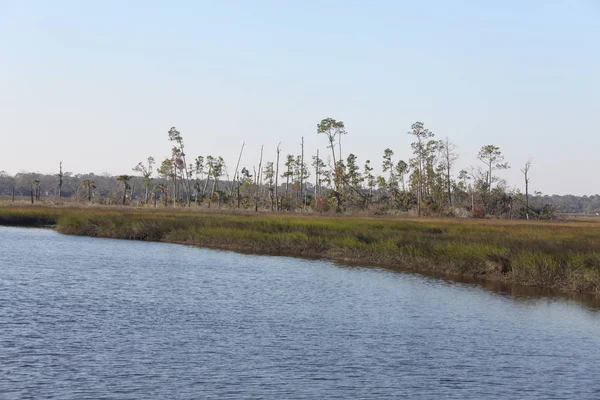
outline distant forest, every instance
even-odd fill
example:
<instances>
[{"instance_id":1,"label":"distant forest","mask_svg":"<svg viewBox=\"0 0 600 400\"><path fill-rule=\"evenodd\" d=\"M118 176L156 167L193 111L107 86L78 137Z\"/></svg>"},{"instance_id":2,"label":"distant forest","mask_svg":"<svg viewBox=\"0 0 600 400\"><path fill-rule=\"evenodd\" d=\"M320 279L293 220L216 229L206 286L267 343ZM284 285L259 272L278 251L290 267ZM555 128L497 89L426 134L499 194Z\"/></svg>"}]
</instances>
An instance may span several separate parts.
<instances>
[{"instance_id":1,"label":"distant forest","mask_svg":"<svg viewBox=\"0 0 600 400\"><path fill-rule=\"evenodd\" d=\"M548 195L529 193L529 172L532 165L531 159L520 166L525 192L509 188L506 182L496 176L497 171L511 167L498 147L492 144L482 146L477 156L481 164L455 172L454 165L458 157L455 145L447 138L439 141L420 121L413 124L409 132L413 157L407 160L396 160L392 149L384 149L380 161L365 160L361 165L353 152L343 157L342 137L347 134L343 122L328 118L317 124L316 133L323 136L327 150L307 155L302 144L297 154L283 154L279 146L267 156L262 148L258 165L248 166L239 165L244 149L242 144L239 158L227 166L223 157L209 155L189 158L182 135L174 126L166 133L171 149L170 154L158 163L154 157L132 164L131 174L115 176L64 172L62 163L57 163L57 173L52 175L22 172L12 176L0 170L0 199L51 203L68 202L156 207L211 207L275 211L301 211L367 213L376 215L397 214L439 216L550 219L561 213L578 214L600 214L600 196ZM375 165L383 172L374 176Z\"/></svg>"}]
</instances>

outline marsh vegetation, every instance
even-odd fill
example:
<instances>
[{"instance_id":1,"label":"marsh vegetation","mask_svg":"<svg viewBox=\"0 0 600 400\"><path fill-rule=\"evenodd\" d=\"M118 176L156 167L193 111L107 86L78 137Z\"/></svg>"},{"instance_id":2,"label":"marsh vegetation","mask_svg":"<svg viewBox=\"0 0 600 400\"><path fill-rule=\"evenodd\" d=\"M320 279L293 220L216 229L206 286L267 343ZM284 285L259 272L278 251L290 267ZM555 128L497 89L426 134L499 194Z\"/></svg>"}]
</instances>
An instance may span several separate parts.
<instances>
[{"instance_id":1,"label":"marsh vegetation","mask_svg":"<svg viewBox=\"0 0 600 400\"><path fill-rule=\"evenodd\" d=\"M18 207L0 207L0 225L27 226L42 226L55 225L58 231L67 234L112 238L181 243L199 246L248 252L324 258L341 262L442 272L454 275L483 277L487 279L573 291L598 294L600 286L600 221L589 219L562 221L517 221L499 220L360 217L284 214L201 212L190 210L114 208Z\"/></svg>"}]
</instances>

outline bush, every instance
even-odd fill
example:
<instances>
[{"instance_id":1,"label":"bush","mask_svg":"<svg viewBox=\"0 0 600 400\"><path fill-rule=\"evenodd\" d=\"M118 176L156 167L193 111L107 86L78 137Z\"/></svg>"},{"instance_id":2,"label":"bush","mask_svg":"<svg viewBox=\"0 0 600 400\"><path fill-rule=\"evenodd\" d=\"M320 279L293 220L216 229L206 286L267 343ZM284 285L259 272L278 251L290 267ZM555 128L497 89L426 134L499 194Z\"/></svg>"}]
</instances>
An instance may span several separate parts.
<instances>
[{"instance_id":1,"label":"bush","mask_svg":"<svg viewBox=\"0 0 600 400\"><path fill-rule=\"evenodd\" d=\"M476 204L473 209L472 212L472 218L481 218L479 219L485 218L485 211L483 205L479 204Z\"/></svg>"},{"instance_id":2,"label":"bush","mask_svg":"<svg viewBox=\"0 0 600 400\"><path fill-rule=\"evenodd\" d=\"M327 197L326 197L322 195L318 195L315 200L314 206L314 210L321 213L330 211L330 206Z\"/></svg>"}]
</instances>

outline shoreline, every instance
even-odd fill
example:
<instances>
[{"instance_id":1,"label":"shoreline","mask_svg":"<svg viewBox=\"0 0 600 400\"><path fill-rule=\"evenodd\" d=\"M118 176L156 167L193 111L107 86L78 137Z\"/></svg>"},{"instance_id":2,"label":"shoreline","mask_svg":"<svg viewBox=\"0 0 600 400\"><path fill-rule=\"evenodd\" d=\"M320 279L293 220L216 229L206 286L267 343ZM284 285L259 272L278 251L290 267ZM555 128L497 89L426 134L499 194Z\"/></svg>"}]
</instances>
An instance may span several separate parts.
<instances>
[{"instance_id":1,"label":"shoreline","mask_svg":"<svg viewBox=\"0 0 600 400\"><path fill-rule=\"evenodd\" d=\"M21 207L1 206L0 211L0 226L35 227L52 227L60 233L84 236L175 243L243 253L326 260L349 266L373 267L432 275L440 275L459 280L474 280L505 285L516 285L561 293L598 296L600 292L600 242L600 222L529 222L493 220L471 220L387 218L352 216L302 215L286 214L206 212L195 210L116 208L44 207L37 206Z\"/></svg>"}]
</instances>

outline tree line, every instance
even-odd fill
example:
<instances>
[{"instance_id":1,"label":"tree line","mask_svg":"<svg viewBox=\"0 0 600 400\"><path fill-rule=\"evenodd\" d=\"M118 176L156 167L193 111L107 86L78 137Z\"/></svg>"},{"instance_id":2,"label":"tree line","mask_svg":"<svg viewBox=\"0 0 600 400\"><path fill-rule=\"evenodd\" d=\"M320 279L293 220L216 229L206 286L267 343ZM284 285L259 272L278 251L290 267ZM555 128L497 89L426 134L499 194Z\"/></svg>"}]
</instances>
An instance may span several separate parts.
<instances>
[{"instance_id":1,"label":"tree line","mask_svg":"<svg viewBox=\"0 0 600 400\"><path fill-rule=\"evenodd\" d=\"M449 138L438 139L422 122L414 122L408 131L412 155L408 160L397 159L392 148L383 149L380 160L365 160L361 163L355 153L344 154L343 139L347 132L342 121L327 117L317 124L315 133L322 137L326 150L309 154L305 152L303 137L298 154L290 153L283 154L280 144L267 154L262 145L258 165L242 165L245 143L241 146L238 158L229 167L221 155L188 156L183 135L173 126L166 134L171 147L170 154L159 161L150 156L134 165L130 174L116 176L87 174L83 175L64 172L61 161L57 175L22 173L12 176L0 171L0 196L12 199L25 197L33 203L44 200L65 201L157 207L192 207L250 209L257 211L303 211L376 214L399 213L429 216L484 217L538 219L553 218L557 212L582 213L600 213L600 196L544 196L537 192L531 194L529 188L532 160L527 160L521 167L525 192L510 187L497 173L511 167L499 147L493 144L482 145L477 155L478 165L456 171L457 147Z\"/></svg>"}]
</instances>

